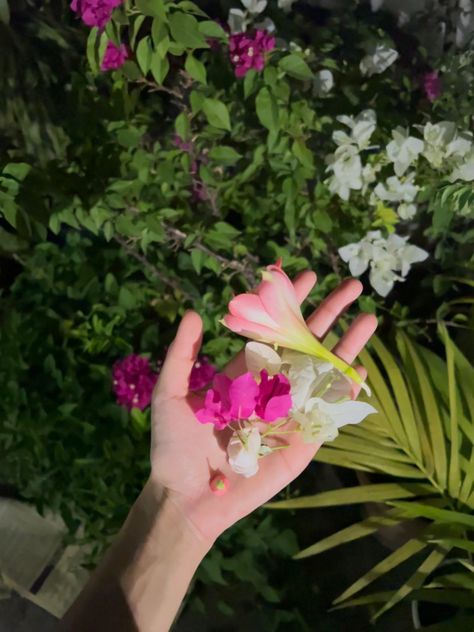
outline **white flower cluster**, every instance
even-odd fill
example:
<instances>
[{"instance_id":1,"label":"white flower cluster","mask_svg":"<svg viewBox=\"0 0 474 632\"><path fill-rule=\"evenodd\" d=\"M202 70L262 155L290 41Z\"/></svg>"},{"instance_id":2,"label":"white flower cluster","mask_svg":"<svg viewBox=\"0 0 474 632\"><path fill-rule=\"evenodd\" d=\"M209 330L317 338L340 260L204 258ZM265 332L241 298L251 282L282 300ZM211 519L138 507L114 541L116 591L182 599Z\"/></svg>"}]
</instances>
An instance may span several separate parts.
<instances>
[{"instance_id":1,"label":"white flower cluster","mask_svg":"<svg viewBox=\"0 0 474 632\"><path fill-rule=\"evenodd\" d=\"M371 162L364 165L361 156L361 150L370 149L369 142L376 127L376 116L374 110L365 110L355 117L345 116L336 117L338 121L351 129L349 133L344 130L335 130L332 137L337 146L336 151L326 157L327 171L332 174L328 180L329 189L347 202L352 191L357 190L365 194L370 188L369 203L376 208L380 204L394 206L401 220L410 220L415 216L417 209L415 201L421 187L416 183L418 161L423 157L434 171L439 172L450 181L461 180L474 181L474 155L473 134L468 131L458 131L454 122L448 121L415 126L421 137L411 135L409 130L399 127L392 131L392 138L383 150L372 156ZM377 181L377 173L388 165L392 166L394 175L388 175L385 181Z\"/></svg>"},{"instance_id":2,"label":"white flower cluster","mask_svg":"<svg viewBox=\"0 0 474 632\"><path fill-rule=\"evenodd\" d=\"M364 186L373 180L373 174L371 169L363 168L359 151L369 148L370 139L376 128L376 115L373 109L367 109L355 117L345 115L336 117L338 121L349 128L349 132L338 130L333 132L332 138L338 146L335 152L326 157L327 172L333 173L328 182L330 191L338 194L344 201L349 199L351 190L362 190Z\"/></svg>"},{"instance_id":3,"label":"white flower cluster","mask_svg":"<svg viewBox=\"0 0 474 632\"><path fill-rule=\"evenodd\" d=\"M350 273L354 276L360 276L370 267L369 279L372 286L378 294L384 297L391 291L396 281L404 281L413 263L424 261L428 256L428 252L418 247L408 243L408 238L392 233L387 239L383 238L380 231L371 231L359 242L346 245L338 250L339 254L343 260L349 264Z\"/></svg>"}]
</instances>

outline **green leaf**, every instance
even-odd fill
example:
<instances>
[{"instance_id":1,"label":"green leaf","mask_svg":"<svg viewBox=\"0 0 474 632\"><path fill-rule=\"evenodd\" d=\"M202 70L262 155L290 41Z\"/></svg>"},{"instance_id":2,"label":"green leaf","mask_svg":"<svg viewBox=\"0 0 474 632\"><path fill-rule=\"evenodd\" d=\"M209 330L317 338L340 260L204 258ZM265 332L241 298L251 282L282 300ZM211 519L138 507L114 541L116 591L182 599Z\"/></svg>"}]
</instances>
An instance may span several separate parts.
<instances>
[{"instance_id":1,"label":"green leaf","mask_svg":"<svg viewBox=\"0 0 474 632\"><path fill-rule=\"evenodd\" d=\"M197 274L201 274L202 268L203 263L205 258L205 255L203 251L199 249L195 249L191 250L191 258L193 266Z\"/></svg>"},{"instance_id":2,"label":"green leaf","mask_svg":"<svg viewBox=\"0 0 474 632\"><path fill-rule=\"evenodd\" d=\"M19 181L23 181L31 170L31 165L23 162L16 162L14 163L9 163L4 167L3 171L3 175L10 176Z\"/></svg>"},{"instance_id":3,"label":"green leaf","mask_svg":"<svg viewBox=\"0 0 474 632\"><path fill-rule=\"evenodd\" d=\"M169 69L169 62L166 56L162 57L158 52L154 51L151 58L150 67L151 72L155 80L158 84L162 85L168 73Z\"/></svg>"},{"instance_id":4,"label":"green leaf","mask_svg":"<svg viewBox=\"0 0 474 632\"><path fill-rule=\"evenodd\" d=\"M309 80L313 78L313 74L310 68L300 55L293 53L282 58L279 62L279 67L287 74L297 79L304 80Z\"/></svg>"},{"instance_id":5,"label":"green leaf","mask_svg":"<svg viewBox=\"0 0 474 632\"><path fill-rule=\"evenodd\" d=\"M267 87L263 87L256 96L256 112L259 119L263 126L265 127L270 131L276 131L279 127L279 115L278 106L275 98Z\"/></svg>"},{"instance_id":6,"label":"green leaf","mask_svg":"<svg viewBox=\"0 0 474 632\"><path fill-rule=\"evenodd\" d=\"M466 539L456 538L444 538L442 540L438 540L434 539L429 541L436 543L442 544L454 548L459 548L467 551L474 554L474 542Z\"/></svg>"},{"instance_id":7,"label":"green leaf","mask_svg":"<svg viewBox=\"0 0 474 632\"><path fill-rule=\"evenodd\" d=\"M444 339L446 354L447 371L449 398L450 424L450 457L448 486L451 497L457 498L459 494L461 481L461 476L459 456L460 448L458 420L458 410L459 406L456 382L454 354L453 344L445 326L442 330L444 333Z\"/></svg>"},{"instance_id":8,"label":"green leaf","mask_svg":"<svg viewBox=\"0 0 474 632\"><path fill-rule=\"evenodd\" d=\"M209 153L209 157L217 162L226 166L228 165L231 166L237 163L242 157L233 147L221 145L212 149Z\"/></svg>"},{"instance_id":9,"label":"green leaf","mask_svg":"<svg viewBox=\"0 0 474 632\"><path fill-rule=\"evenodd\" d=\"M301 164L309 169L314 169L314 160L312 152L309 150L303 140L299 139L296 139L293 144L292 149L294 154Z\"/></svg>"},{"instance_id":10,"label":"green leaf","mask_svg":"<svg viewBox=\"0 0 474 632\"><path fill-rule=\"evenodd\" d=\"M136 6L139 11L145 15L148 16L160 18L162 20L166 20L166 9L163 0L136 0Z\"/></svg>"},{"instance_id":11,"label":"green leaf","mask_svg":"<svg viewBox=\"0 0 474 632\"><path fill-rule=\"evenodd\" d=\"M187 115L182 111L177 117L175 121L175 130L177 135L184 141L190 140L191 133L189 119Z\"/></svg>"},{"instance_id":12,"label":"green leaf","mask_svg":"<svg viewBox=\"0 0 474 632\"><path fill-rule=\"evenodd\" d=\"M0 0L0 22L2 22L5 24L9 24L10 18L10 13L8 0Z\"/></svg>"},{"instance_id":13,"label":"green leaf","mask_svg":"<svg viewBox=\"0 0 474 632\"><path fill-rule=\"evenodd\" d=\"M180 12L174 12L169 19L170 32L174 40L188 48L194 49L197 48L208 48L209 46L206 42L205 36L199 31L199 24L196 18L188 14Z\"/></svg>"},{"instance_id":14,"label":"green leaf","mask_svg":"<svg viewBox=\"0 0 474 632\"><path fill-rule=\"evenodd\" d=\"M411 539L406 542L401 546L390 554L361 577L348 588L338 597L332 602L336 605L348 599L357 593L364 589L374 581L398 566L418 553L426 547L427 543L419 540Z\"/></svg>"},{"instance_id":15,"label":"green leaf","mask_svg":"<svg viewBox=\"0 0 474 632\"><path fill-rule=\"evenodd\" d=\"M90 67L93 74L98 74L99 70L98 52L97 48L98 40L98 35L99 31L98 27L93 27L90 31L87 39L86 52L87 59Z\"/></svg>"},{"instance_id":16,"label":"green leaf","mask_svg":"<svg viewBox=\"0 0 474 632\"><path fill-rule=\"evenodd\" d=\"M447 465L446 444L444 430L439 408L434 392L425 368L415 347L409 340L407 336L403 335L403 339L410 355L415 369L425 411L426 426L431 439L431 443L436 475L441 487L445 489L447 482Z\"/></svg>"},{"instance_id":17,"label":"green leaf","mask_svg":"<svg viewBox=\"0 0 474 632\"><path fill-rule=\"evenodd\" d=\"M474 515L447 509L441 509L433 506L415 502L410 502L396 501L387 503L401 510L402 515L411 518L427 518L438 522L450 524L459 524L474 529Z\"/></svg>"},{"instance_id":18,"label":"green leaf","mask_svg":"<svg viewBox=\"0 0 474 632\"><path fill-rule=\"evenodd\" d=\"M136 56L138 64L141 70L145 76L149 73L152 56L151 38L148 36L140 40L137 47L136 52Z\"/></svg>"},{"instance_id":19,"label":"green leaf","mask_svg":"<svg viewBox=\"0 0 474 632\"><path fill-rule=\"evenodd\" d=\"M433 487L427 484L409 483L377 483L353 487L327 491L314 495L265 504L266 507L274 509L287 509L306 508L325 507L350 504L372 502L384 502L391 499L400 498L408 498L420 495L433 494Z\"/></svg>"},{"instance_id":20,"label":"green leaf","mask_svg":"<svg viewBox=\"0 0 474 632\"><path fill-rule=\"evenodd\" d=\"M210 125L222 129L230 131L231 127L229 113L226 105L222 101L212 98L205 98L202 105L203 111Z\"/></svg>"},{"instance_id":21,"label":"green leaf","mask_svg":"<svg viewBox=\"0 0 474 632\"><path fill-rule=\"evenodd\" d=\"M396 517L396 510L390 510L381 515L374 515L343 529L320 540L309 547L300 551L292 557L295 559L303 559L310 556L315 555L338 546L367 536L375 532L382 527L390 527L400 523L400 519Z\"/></svg>"},{"instance_id":22,"label":"green leaf","mask_svg":"<svg viewBox=\"0 0 474 632\"><path fill-rule=\"evenodd\" d=\"M205 85L207 82L207 78L206 69L204 65L200 60L196 59L193 55L189 54L187 57L185 64L185 69L193 79Z\"/></svg>"},{"instance_id":23,"label":"green leaf","mask_svg":"<svg viewBox=\"0 0 474 632\"><path fill-rule=\"evenodd\" d=\"M373 622L377 619L385 612L404 599L414 590L422 586L426 578L436 569L446 556L450 549L442 547L437 547L425 560L416 571L395 593L388 601L373 617Z\"/></svg>"},{"instance_id":24,"label":"green leaf","mask_svg":"<svg viewBox=\"0 0 474 632\"><path fill-rule=\"evenodd\" d=\"M207 38L215 38L221 40L227 40L228 36L224 30L216 21L212 20L205 20L199 22L199 32Z\"/></svg>"}]
</instances>

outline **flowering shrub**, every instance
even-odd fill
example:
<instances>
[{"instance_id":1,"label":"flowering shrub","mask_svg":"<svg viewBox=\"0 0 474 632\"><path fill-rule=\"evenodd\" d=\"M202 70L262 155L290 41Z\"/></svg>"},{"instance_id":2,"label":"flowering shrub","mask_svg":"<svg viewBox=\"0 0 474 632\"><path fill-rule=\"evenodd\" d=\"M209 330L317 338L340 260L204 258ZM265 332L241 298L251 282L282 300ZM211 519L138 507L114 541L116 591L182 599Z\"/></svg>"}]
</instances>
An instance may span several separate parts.
<instances>
[{"instance_id":1,"label":"flowering shrub","mask_svg":"<svg viewBox=\"0 0 474 632\"><path fill-rule=\"evenodd\" d=\"M446 321L468 350L472 313L474 147L472 129L474 12L464 3L402 3L389 0L346 3L341 10L333 3L251 0L216 3L169 2L165 0L74 0L70 3L5 3L0 8L7 44L2 51L0 194L0 247L7 271L3 277L7 333L1 337L4 391L0 440L8 458L1 473L27 497L62 510L72 531L82 522L93 536L116 529L147 472L148 404L157 362L163 357L180 315L191 305L203 315L205 328L204 354L191 375L191 390L201 391L212 385L206 410L218 408L223 425L232 402L225 400L218 369L244 344L218 323L233 299L256 285L256 270L281 257L290 277L307 267L315 268L321 280L308 299L313 305L348 274L360 276L366 290L357 307L378 314L384 336L392 326L431 340L440 320ZM308 437L335 438L339 427L330 396L316 392L325 366L308 364L316 390L296 410ZM250 374L259 389L254 408L264 420L294 377L287 365L273 373L267 365ZM254 462L237 438L229 448L235 467L246 471ZM149 357L153 370L119 371L119 362L128 356ZM248 444L255 454L258 438L249 430ZM26 365L35 378L26 391ZM118 406L113 389L114 365L117 378Z\"/></svg>"}]
</instances>

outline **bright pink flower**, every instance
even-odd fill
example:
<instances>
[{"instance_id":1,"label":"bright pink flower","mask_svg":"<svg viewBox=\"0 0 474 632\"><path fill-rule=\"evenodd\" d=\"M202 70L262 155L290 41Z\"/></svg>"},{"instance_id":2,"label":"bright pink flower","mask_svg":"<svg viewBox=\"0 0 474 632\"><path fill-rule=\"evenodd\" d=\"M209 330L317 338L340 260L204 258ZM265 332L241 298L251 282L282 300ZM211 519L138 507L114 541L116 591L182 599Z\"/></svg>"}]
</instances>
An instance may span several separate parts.
<instances>
[{"instance_id":1,"label":"bright pink flower","mask_svg":"<svg viewBox=\"0 0 474 632\"><path fill-rule=\"evenodd\" d=\"M217 371L215 367L211 364L206 356L199 356L193 367L190 375L189 388L192 391L198 391L211 383Z\"/></svg>"},{"instance_id":2,"label":"bright pink flower","mask_svg":"<svg viewBox=\"0 0 474 632\"><path fill-rule=\"evenodd\" d=\"M138 408L143 411L150 404L153 391L158 375L153 373L148 359L142 357L134 354L132 354L117 362L113 368L113 389L117 398L117 403L127 409Z\"/></svg>"},{"instance_id":3,"label":"bright pink flower","mask_svg":"<svg viewBox=\"0 0 474 632\"><path fill-rule=\"evenodd\" d=\"M230 422L242 419L247 419L254 411L259 391L259 387L251 373L246 373L233 380L221 373L214 377L213 386L206 394L203 408L196 411L197 420L204 424L212 422L219 431L225 428Z\"/></svg>"},{"instance_id":4,"label":"bright pink flower","mask_svg":"<svg viewBox=\"0 0 474 632\"><path fill-rule=\"evenodd\" d=\"M122 4L123 0L72 0L71 4L71 8L74 12L78 13L85 24L91 27L97 27L102 30L110 19L112 14L112 10Z\"/></svg>"},{"instance_id":5,"label":"bright pink flower","mask_svg":"<svg viewBox=\"0 0 474 632\"><path fill-rule=\"evenodd\" d=\"M251 68L259 71L263 70L265 63L265 53L272 50L275 46L275 38L263 30L257 30L252 38L246 33L236 33L231 35L229 41L229 49L231 62L235 67L235 75L242 78Z\"/></svg>"},{"instance_id":6,"label":"bright pink flower","mask_svg":"<svg viewBox=\"0 0 474 632\"><path fill-rule=\"evenodd\" d=\"M442 89L441 81L437 71L432 71L424 74L422 78L423 89L427 99L431 102L435 101L441 95Z\"/></svg>"},{"instance_id":7,"label":"bright pink flower","mask_svg":"<svg viewBox=\"0 0 474 632\"><path fill-rule=\"evenodd\" d=\"M101 70L104 71L114 70L120 68L124 63L128 57L128 52L126 46L122 44L118 46L110 40L107 45L103 59L101 65Z\"/></svg>"},{"instance_id":8,"label":"bright pink flower","mask_svg":"<svg viewBox=\"0 0 474 632\"><path fill-rule=\"evenodd\" d=\"M228 305L229 313L223 318L222 323L231 330L251 339L291 349L329 361L338 369L347 375L358 384L362 384L362 379L354 369L323 346L310 331L304 320L293 284L282 269L280 260L276 265L269 265L262 273L263 280L254 292L241 294L232 299Z\"/></svg>"},{"instance_id":9,"label":"bright pink flower","mask_svg":"<svg viewBox=\"0 0 474 632\"><path fill-rule=\"evenodd\" d=\"M290 392L291 388L289 381L283 374L277 374L271 377L266 370L262 370L260 374L261 380L259 386L259 391L255 411L256 415L264 421L270 422L287 417L292 405L292 400Z\"/></svg>"}]
</instances>

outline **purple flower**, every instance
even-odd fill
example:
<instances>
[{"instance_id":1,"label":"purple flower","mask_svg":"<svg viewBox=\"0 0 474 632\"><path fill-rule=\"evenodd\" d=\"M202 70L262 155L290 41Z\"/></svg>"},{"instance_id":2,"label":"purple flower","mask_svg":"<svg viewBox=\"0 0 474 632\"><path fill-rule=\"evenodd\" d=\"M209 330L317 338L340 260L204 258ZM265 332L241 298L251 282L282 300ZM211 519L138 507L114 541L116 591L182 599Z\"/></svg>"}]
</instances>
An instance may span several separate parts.
<instances>
[{"instance_id":1,"label":"purple flower","mask_svg":"<svg viewBox=\"0 0 474 632\"><path fill-rule=\"evenodd\" d=\"M256 30L254 37L250 36L246 33L236 33L231 35L229 41L229 49L231 62L235 67L235 74L238 78L245 76L250 69L254 69L258 71L263 70L265 63L265 52L271 51L275 46L275 38L265 31L261 30Z\"/></svg>"},{"instance_id":2,"label":"purple flower","mask_svg":"<svg viewBox=\"0 0 474 632\"><path fill-rule=\"evenodd\" d=\"M189 153L191 151L192 147L192 143L190 142L185 141L177 134L175 134L173 138L173 144L177 147L185 152Z\"/></svg>"},{"instance_id":3,"label":"purple flower","mask_svg":"<svg viewBox=\"0 0 474 632\"><path fill-rule=\"evenodd\" d=\"M110 40L107 45L103 59L101 65L101 70L104 71L114 70L120 68L124 63L128 57L128 52L126 46L122 43L119 47Z\"/></svg>"},{"instance_id":4,"label":"purple flower","mask_svg":"<svg viewBox=\"0 0 474 632\"><path fill-rule=\"evenodd\" d=\"M123 0L72 0L71 5L71 9L78 14L79 14L82 20L87 26L94 27L96 26L102 30L110 19L112 14L113 9L122 4Z\"/></svg>"},{"instance_id":5,"label":"purple flower","mask_svg":"<svg viewBox=\"0 0 474 632\"><path fill-rule=\"evenodd\" d=\"M132 354L117 362L113 368L113 389L116 396L118 404L128 409L137 408L143 410L150 404L153 391L158 375L152 371L149 361L145 358Z\"/></svg>"},{"instance_id":6,"label":"purple flower","mask_svg":"<svg viewBox=\"0 0 474 632\"><path fill-rule=\"evenodd\" d=\"M424 90L425 95L430 102L434 102L441 94L442 90L441 81L437 71L432 71L424 74L422 78L423 92Z\"/></svg>"},{"instance_id":7,"label":"purple flower","mask_svg":"<svg viewBox=\"0 0 474 632\"><path fill-rule=\"evenodd\" d=\"M262 370L260 374L261 378L255 411L256 415L264 421L271 422L281 418L286 418L292 405L292 399L290 393L291 387L287 378L283 374L279 374L269 377L267 370Z\"/></svg>"},{"instance_id":8,"label":"purple flower","mask_svg":"<svg viewBox=\"0 0 474 632\"><path fill-rule=\"evenodd\" d=\"M194 364L190 375L189 388L192 391L198 391L211 383L217 371L215 367L209 362L209 358L201 355Z\"/></svg>"},{"instance_id":9,"label":"purple flower","mask_svg":"<svg viewBox=\"0 0 474 632\"><path fill-rule=\"evenodd\" d=\"M218 374L214 377L213 386L206 394L203 408L196 411L196 416L199 422L204 424L213 423L218 431L224 429L230 422L241 419L247 419L254 411L259 390L259 386L250 372L233 379L223 374Z\"/></svg>"}]
</instances>

